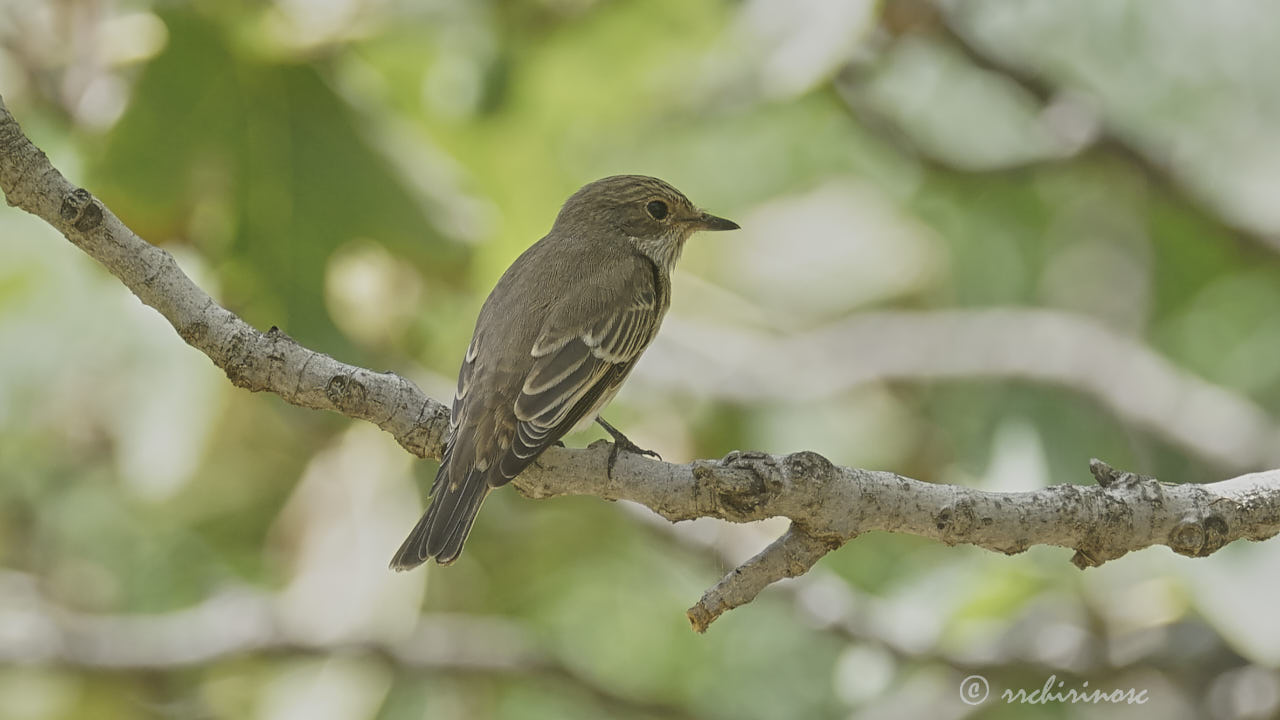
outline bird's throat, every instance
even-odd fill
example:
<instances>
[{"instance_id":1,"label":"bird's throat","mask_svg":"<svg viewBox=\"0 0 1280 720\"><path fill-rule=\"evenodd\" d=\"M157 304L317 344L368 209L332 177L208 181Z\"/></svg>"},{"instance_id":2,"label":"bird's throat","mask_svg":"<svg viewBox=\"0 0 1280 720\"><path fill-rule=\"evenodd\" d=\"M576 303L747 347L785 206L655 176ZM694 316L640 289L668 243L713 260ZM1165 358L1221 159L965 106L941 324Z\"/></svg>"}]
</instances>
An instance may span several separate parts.
<instances>
[{"instance_id":1,"label":"bird's throat","mask_svg":"<svg viewBox=\"0 0 1280 720\"><path fill-rule=\"evenodd\" d=\"M668 274L672 271L682 252L685 238L681 237L660 236L647 238L630 238L633 244L648 257L661 269Z\"/></svg>"}]
</instances>

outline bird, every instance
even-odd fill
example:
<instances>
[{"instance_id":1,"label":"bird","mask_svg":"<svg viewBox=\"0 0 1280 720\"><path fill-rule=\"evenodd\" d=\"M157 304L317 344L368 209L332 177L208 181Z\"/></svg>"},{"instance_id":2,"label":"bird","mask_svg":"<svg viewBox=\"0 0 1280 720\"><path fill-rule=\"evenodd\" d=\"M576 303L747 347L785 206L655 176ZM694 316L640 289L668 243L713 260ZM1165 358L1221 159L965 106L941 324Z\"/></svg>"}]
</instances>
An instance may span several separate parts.
<instances>
[{"instance_id":1,"label":"bird","mask_svg":"<svg viewBox=\"0 0 1280 720\"><path fill-rule=\"evenodd\" d=\"M548 233L522 253L503 274L483 304L463 360L451 406L449 431L426 511L395 554L389 567L405 571L432 559L441 566L456 562L483 502L490 492L512 481L545 450L573 430L598 422L613 438L608 472L620 451L647 454L598 414L613 398L655 336L671 302L671 273L688 238L696 232L740 229L738 223L701 211L673 186L658 178L640 175L615 175L586 184L565 201Z\"/></svg>"}]
</instances>

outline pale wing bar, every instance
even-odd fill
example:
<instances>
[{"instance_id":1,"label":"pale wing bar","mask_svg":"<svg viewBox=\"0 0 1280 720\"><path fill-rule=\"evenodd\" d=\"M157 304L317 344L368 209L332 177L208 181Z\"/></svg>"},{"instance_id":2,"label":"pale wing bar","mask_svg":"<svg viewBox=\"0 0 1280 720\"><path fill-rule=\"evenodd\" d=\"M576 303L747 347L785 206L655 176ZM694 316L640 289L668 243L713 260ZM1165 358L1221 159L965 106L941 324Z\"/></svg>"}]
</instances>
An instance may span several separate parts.
<instances>
[{"instance_id":1,"label":"pale wing bar","mask_svg":"<svg viewBox=\"0 0 1280 720\"><path fill-rule=\"evenodd\" d=\"M500 472L508 478L513 477L535 456L577 423L605 392L621 381L654 334L653 326L658 320L656 292L646 287L634 296L632 304L614 313L598 319L587 326L559 332L549 328L537 341L531 353L536 359L515 402L516 432L508 454L501 464Z\"/></svg>"}]
</instances>

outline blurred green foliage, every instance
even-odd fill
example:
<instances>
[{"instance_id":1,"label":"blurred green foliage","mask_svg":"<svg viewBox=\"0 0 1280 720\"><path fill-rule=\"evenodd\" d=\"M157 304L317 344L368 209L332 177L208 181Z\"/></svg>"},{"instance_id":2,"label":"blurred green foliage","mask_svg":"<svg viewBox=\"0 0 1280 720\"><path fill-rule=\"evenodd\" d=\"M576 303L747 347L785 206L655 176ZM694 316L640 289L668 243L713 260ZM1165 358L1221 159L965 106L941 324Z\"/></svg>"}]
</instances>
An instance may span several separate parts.
<instances>
[{"instance_id":1,"label":"blurred green foliage","mask_svg":"<svg viewBox=\"0 0 1280 720\"><path fill-rule=\"evenodd\" d=\"M138 217L138 230L148 237L184 239L221 260L218 270L227 302L259 325L284 325L302 342L351 352L326 315L323 291L326 265L338 246L355 238L375 238L390 251L430 273L435 283L448 284L461 268L462 254L456 246L441 242L421 204L361 133L358 116L311 64L262 58L237 46L232 31L186 8L169 8L159 14L169 32L169 44L139 73L129 109L112 129L95 166L104 199L128 221Z\"/></svg>"},{"instance_id":2,"label":"blurred green foliage","mask_svg":"<svg viewBox=\"0 0 1280 720\"><path fill-rule=\"evenodd\" d=\"M480 303L500 272L550 225L562 200L587 180L622 171L661 175L702 205L744 223L740 236L691 241L678 276L672 318L784 337L873 309L1045 308L1090 319L1236 398L1272 424L1280 408L1280 261L1264 187L1277 187L1275 8L1261 1L1214 8L1153 2L891 3L491 0L412 3L8 2L0 3L0 94L62 171L92 190L141 236L174 252L182 266L235 313L346 361L409 374L435 397L446 397ZM1050 673L1103 687L1147 686L1169 716L1261 717L1280 706L1280 630L1263 622L1280 600L1280 551L1268 544L1231 549L1198 564L1151 549L1081 575L1063 550L1039 548L1014 559L877 532L860 538L823 560L815 577L771 590L695 637L681 615L702 591L781 530L647 522L639 512L584 497L535 502L496 492L457 566L394 577L382 570L435 471L367 428L239 391L108 275L29 216L0 213L0 577L33 578L42 603L95 616L163 617L237 587L277 593L278 644L183 667L111 672L38 658L0 666L0 719L179 717L779 718L965 715L955 689L965 674L985 673L994 688L1039 687ZM609 414L642 444L678 461L752 447L781 453L811 447L843 465L884 467L922 479L1010 489L1086 481L1090 456L1177 482L1222 478L1254 466L1228 468L1074 389L979 374L946 382L877 381L820 399L755 401L664 383L657 367L710 362L711 342L667 328L663 353L632 380ZM538 652L531 662L500 642L435 651L447 660L418 669L377 648L407 635L420 613L425 620L473 617L511 623ZM1090 717L1091 708L986 704L974 717ZM0 632L31 633L22 595L0 582ZM467 652L517 657L508 668L466 664ZM1203 61L1174 41L1207 33ZM753 361L728 358L720 373Z\"/></svg>"}]
</instances>

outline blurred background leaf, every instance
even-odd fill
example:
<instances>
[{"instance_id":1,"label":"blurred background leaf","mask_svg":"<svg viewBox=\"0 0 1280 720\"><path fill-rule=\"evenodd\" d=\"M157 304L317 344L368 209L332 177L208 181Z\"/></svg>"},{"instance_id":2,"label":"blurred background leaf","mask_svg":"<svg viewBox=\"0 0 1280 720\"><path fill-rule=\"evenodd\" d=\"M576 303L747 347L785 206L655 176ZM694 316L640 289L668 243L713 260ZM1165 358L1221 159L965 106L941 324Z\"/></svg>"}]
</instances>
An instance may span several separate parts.
<instances>
[{"instance_id":1,"label":"blurred background leaf","mask_svg":"<svg viewBox=\"0 0 1280 720\"><path fill-rule=\"evenodd\" d=\"M481 302L507 264L549 227L562 200L586 181L621 171L659 175L745 229L690 242L664 330L608 414L638 442L677 462L742 449L821 451L837 463L1004 491L1084 481L1090 456L1176 482L1213 480L1280 463L1274 443L1280 406L1280 283L1278 6L1271 2L894 0L890 2L611 0L131 2L0 0L0 94L51 159L238 314L349 362L406 373L437 399L447 397ZM7 211L0 225L0 718L455 718L1098 717L1096 706L962 704L959 679L982 673L994 690L1041 687L1051 673L1077 686L1149 689L1147 712L1170 717L1265 718L1280 712L1280 646L1266 617L1279 598L1280 558L1272 544L1238 545L1196 562L1154 548L1080 574L1060 549L1038 548L1012 558L879 533L862 537L694 637L681 612L722 574L778 536L785 522L736 527L707 520L671 526L638 508L577 497L538 502L495 493L458 565L395 576L382 568L417 514L436 464L413 460L377 430L239 391L117 282L34 218ZM964 320L1000 341L979 347L947 326ZM856 332L873 340L848 351L789 355L796 348L833 348ZM1035 357L1045 373L1018 371L1022 357Z\"/></svg>"}]
</instances>

